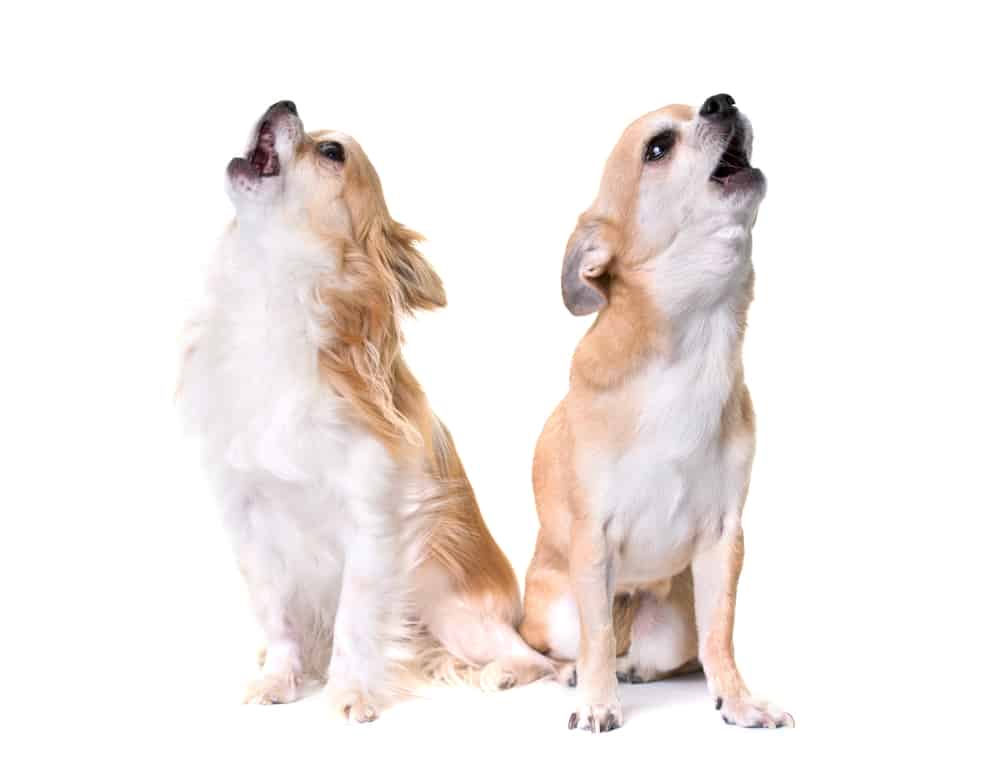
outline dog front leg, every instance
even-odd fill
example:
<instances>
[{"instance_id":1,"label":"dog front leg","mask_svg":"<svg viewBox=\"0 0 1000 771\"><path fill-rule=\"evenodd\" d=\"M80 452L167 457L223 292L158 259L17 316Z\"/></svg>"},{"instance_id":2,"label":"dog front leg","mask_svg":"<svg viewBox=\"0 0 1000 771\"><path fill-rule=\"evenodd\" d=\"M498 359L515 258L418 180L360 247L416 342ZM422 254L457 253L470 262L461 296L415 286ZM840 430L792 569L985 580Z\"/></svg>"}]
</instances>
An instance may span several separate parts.
<instances>
[{"instance_id":1,"label":"dog front leg","mask_svg":"<svg viewBox=\"0 0 1000 771\"><path fill-rule=\"evenodd\" d=\"M743 532L739 521L724 528L724 533L717 543L696 555L692 564L694 584L696 619L699 642L699 657L705 671L709 689L725 723L751 727L777 727L794 725L793 717L769 702L752 698L736 666L734 654L733 637L736 591L744 554Z\"/></svg>"},{"instance_id":2,"label":"dog front leg","mask_svg":"<svg viewBox=\"0 0 1000 771\"><path fill-rule=\"evenodd\" d=\"M241 535L236 547L240 569L246 581L251 603L265 641L265 649L258 654L259 673L248 685L244 697L244 702L250 704L275 704L292 702L298 698L303 672L303 654L300 630L296 629L290 603L294 588L290 578L282 569L282 558L265 540L255 537L253 527L241 524L239 528ZM246 510L241 510L229 520L242 523L252 521L246 514ZM270 517L270 511L263 514ZM245 530L250 536L243 536Z\"/></svg>"},{"instance_id":3,"label":"dog front leg","mask_svg":"<svg viewBox=\"0 0 1000 771\"><path fill-rule=\"evenodd\" d=\"M352 539L346 558L338 608L334 626L333 645L326 695L336 712L352 722L369 722L378 717L379 710L385 706L391 693L391 669L386 647L402 633L398 626L402 621L400 581L395 575L397 541L390 523L385 522L377 531L370 524L358 531Z\"/></svg>"},{"instance_id":4,"label":"dog front leg","mask_svg":"<svg viewBox=\"0 0 1000 771\"><path fill-rule=\"evenodd\" d=\"M258 655L260 668L258 675L248 684L243 701L249 704L275 704L292 702L298 698L298 690L302 676L302 660L299 642L296 637L295 631L287 619L283 597L272 596L273 587L257 587L251 585L252 601L255 607L266 642L266 648Z\"/></svg>"},{"instance_id":5,"label":"dog front leg","mask_svg":"<svg viewBox=\"0 0 1000 771\"><path fill-rule=\"evenodd\" d=\"M572 730L578 726L593 732L610 731L621 726L623 721L622 710L617 691L616 664L616 645L612 622L613 568L606 537L602 528L589 517L574 517L571 532L569 568L572 590L580 615L580 644L577 662L577 686L580 699L578 708L570 716L568 727Z\"/></svg>"}]
</instances>

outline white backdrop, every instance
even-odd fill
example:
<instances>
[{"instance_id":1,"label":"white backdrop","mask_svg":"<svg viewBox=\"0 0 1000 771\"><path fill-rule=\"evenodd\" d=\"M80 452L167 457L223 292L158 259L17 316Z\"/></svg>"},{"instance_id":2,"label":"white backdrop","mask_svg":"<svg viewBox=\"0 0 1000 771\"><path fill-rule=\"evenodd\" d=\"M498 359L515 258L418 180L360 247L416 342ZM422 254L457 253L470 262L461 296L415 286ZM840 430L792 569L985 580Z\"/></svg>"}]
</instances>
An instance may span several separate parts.
<instances>
[{"instance_id":1,"label":"white backdrop","mask_svg":"<svg viewBox=\"0 0 1000 771\"><path fill-rule=\"evenodd\" d=\"M918 757L973 760L996 701L997 378L997 122L995 28L976 4L781 6L753 3L551 5L335 3L70 7L2 11L3 348L4 523L0 545L7 693L2 748L12 769L95 759L107 767L335 767L343 763L521 767L742 762L778 766ZM295 99L308 128L342 128L360 139L380 173L393 216L427 235L426 253L445 281L450 307L409 323L407 357L455 437L491 530L523 578L537 528L530 486L531 451L545 418L565 390L571 351L591 320L571 318L560 302L558 278L564 242L596 191L603 162L627 122L668 102L698 103L719 90L731 93L756 124L755 160L771 183L755 232L757 290L746 347L747 376L759 416L758 454L745 520L748 553L738 603L737 655L750 686L797 716L795 731L746 731L722 725L699 679L623 688L626 727L601 738L565 731L573 695L550 683L498 695L450 691L395 708L371 726L340 727L315 695L296 705L260 709L236 705L256 641L240 581L189 441L182 437L172 403L179 331L201 284L201 269L232 210L222 190L222 172L260 112L278 98Z\"/></svg>"}]
</instances>

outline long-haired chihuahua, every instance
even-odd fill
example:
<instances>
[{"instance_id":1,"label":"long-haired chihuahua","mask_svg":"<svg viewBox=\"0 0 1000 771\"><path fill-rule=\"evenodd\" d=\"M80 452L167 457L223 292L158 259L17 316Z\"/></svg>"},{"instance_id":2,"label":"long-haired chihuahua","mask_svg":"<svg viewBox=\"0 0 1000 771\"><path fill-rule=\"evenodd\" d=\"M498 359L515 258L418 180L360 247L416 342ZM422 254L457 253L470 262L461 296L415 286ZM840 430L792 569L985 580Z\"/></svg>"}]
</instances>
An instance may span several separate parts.
<instances>
[{"instance_id":1,"label":"long-haired chihuahua","mask_svg":"<svg viewBox=\"0 0 1000 771\"><path fill-rule=\"evenodd\" d=\"M487 530L451 438L401 356L401 320L406 313L445 306L443 283L415 246L418 236L390 217L375 169L355 139L336 131L305 132L293 102L274 103L255 124L246 154L230 161L225 180L237 215L223 236L209 281L209 303L193 322L193 342L185 355L179 395L184 411L202 439L204 459L266 643L257 677L250 683L245 701L266 704L294 701L305 677L322 678L336 711L351 721L369 721L418 675L474 679L487 688L507 687L553 673L553 663L526 645L515 630L521 611L517 582L511 566Z\"/></svg>"},{"instance_id":2,"label":"long-haired chihuahua","mask_svg":"<svg viewBox=\"0 0 1000 771\"><path fill-rule=\"evenodd\" d=\"M743 375L742 348L746 318L752 294L751 231L766 189L764 175L750 164L752 126L729 95L709 97L699 109L674 104L641 117L626 129L606 164L597 199L583 215L569 241L562 268L562 298L573 315L600 313L573 355L569 391L546 424L536 447L533 481L541 528L527 576L523 636L533 647L556 658L577 661L578 706L568 724L599 732L617 728L623 719L616 681L641 682L703 667L711 693L726 722L755 728L793 725L791 716L772 704L752 697L735 666L733 647L734 602L743 556L742 510L748 489L755 441L754 413Z\"/></svg>"}]
</instances>

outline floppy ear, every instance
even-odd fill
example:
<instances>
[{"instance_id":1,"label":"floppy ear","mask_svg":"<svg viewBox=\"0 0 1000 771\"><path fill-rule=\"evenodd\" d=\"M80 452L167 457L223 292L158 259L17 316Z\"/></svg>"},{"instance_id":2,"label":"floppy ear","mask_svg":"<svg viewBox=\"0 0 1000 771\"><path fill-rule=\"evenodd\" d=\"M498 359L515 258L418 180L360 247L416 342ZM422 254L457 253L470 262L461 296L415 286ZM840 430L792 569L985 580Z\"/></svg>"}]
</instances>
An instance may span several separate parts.
<instances>
[{"instance_id":1,"label":"floppy ear","mask_svg":"<svg viewBox=\"0 0 1000 771\"><path fill-rule=\"evenodd\" d=\"M383 226L384 234L384 243L371 246L381 252L381 256L392 271L399 285L404 308L410 311L418 309L432 309L446 306L447 301L442 282L440 278L415 245L423 238L419 234L391 220Z\"/></svg>"},{"instance_id":2,"label":"floppy ear","mask_svg":"<svg viewBox=\"0 0 1000 771\"><path fill-rule=\"evenodd\" d=\"M346 197L354 226L356 240L363 252L389 270L397 285L403 310L431 309L446 306L446 298L441 280L416 247L422 236L398 223L390 216L384 200L380 181L369 161L362 155L352 167L354 176L347 188Z\"/></svg>"},{"instance_id":3,"label":"floppy ear","mask_svg":"<svg viewBox=\"0 0 1000 771\"><path fill-rule=\"evenodd\" d=\"M562 293L564 304L572 314L578 316L591 314L603 308L608 303L609 278L607 274L613 255L613 243L609 226L605 224L581 221L569 239L562 267Z\"/></svg>"}]
</instances>

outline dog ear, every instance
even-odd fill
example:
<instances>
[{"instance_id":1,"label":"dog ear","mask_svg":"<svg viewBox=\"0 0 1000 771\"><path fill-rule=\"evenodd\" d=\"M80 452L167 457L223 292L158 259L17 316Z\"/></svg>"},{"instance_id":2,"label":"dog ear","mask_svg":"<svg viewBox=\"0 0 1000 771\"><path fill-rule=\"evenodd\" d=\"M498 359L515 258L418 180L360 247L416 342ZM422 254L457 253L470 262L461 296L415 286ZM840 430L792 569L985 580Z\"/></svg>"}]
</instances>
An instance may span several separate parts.
<instances>
[{"instance_id":1,"label":"dog ear","mask_svg":"<svg viewBox=\"0 0 1000 771\"><path fill-rule=\"evenodd\" d=\"M602 309L608 303L610 278L609 269L614 253L614 241L611 229L606 223L587 221L583 217L568 242L562 268L562 294L564 303L569 311L576 316L587 315Z\"/></svg>"},{"instance_id":2,"label":"dog ear","mask_svg":"<svg viewBox=\"0 0 1000 771\"><path fill-rule=\"evenodd\" d=\"M431 309L446 306L446 298L442 281L415 245L423 239L420 235L395 221L388 212L379 178L370 162L362 153L356 153L354 164L349 168L350 176L345 195L351 215L356 241L361 251L389 271L397 287L402 310L409 312L419 309Z\"/></svg>"},{"instance_id":3,"label":"dog ear","mask_svg":"<svg viewBox=\"0 0 1000 771\"><path fill-rule=\"evenodd\" d=\"M404 309L408 311L445 307L447 301L443 282L415 245L423 238L419 234L390 219L369 239L368 250L376 252L392 272L398 284Z\"/></svg>"}]
</instances>

